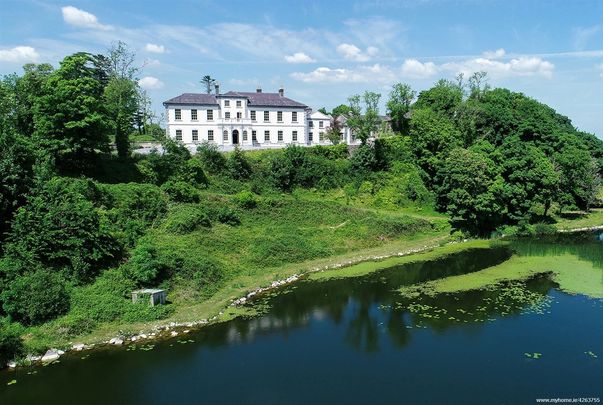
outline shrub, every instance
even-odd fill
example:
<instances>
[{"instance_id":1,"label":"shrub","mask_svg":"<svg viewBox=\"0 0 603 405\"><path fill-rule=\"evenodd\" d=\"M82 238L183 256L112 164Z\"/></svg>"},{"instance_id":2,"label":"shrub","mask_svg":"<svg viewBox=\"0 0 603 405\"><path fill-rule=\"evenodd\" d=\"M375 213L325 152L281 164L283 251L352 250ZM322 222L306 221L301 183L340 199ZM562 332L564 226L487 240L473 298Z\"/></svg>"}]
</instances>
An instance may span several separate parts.
<instances>
[{"instance_id":1,"label":"shrub","mask_svg":"<svg viewBox=\"0 0 603 405\"><path fill-rule=\"evenodd\" d=\"M351 167L352 171L356 174L360 174L372 171L375 171L379 169L379 160L378 162L376 151L374 146L368 145L360 145L353 153L351 157Z\"/></svg>"},{"instance_id":2,"label":"shrub","mask_svg":"<svg viewBox=\"0 0 603 405\"><path fill-rule=\"evenodd\" d=\"M550 235L556 234L557 230L555 226L551 224L543 223L538 223L533 226L534 234L539 236Z\"/></svg>"},{"instance_id":3,"label":"shrub","mask_svg":"<svg viewBox=\"0 0 603 405\"><path fill-rule=\"evenodd\" d=\"M235 211L229 207L220 207L215 213L215 218L221 223L227 224L233 226L239 225L241 221L236 211Z\"/></svg>"},{"instance_id":4,"label":"shrub","mask_svg":"<svg viewBox=\"0 0 603 405\"><path fill-rule=\"evenodd\" d=\"M247 179L251 176L252 170L251 165L245 155L243 151L239 148L235 146L235 149L229 156L226 163L227 170L229 174L232 178L240 180Z\"/></svg>"},{"instance_id":5,"label":"shrub","mask_svg":"<svg viewBox=\"0 0 603 405\"><path fill-rule=\"evenodd\" d=\"M349 157L348 146L349 145L342 143L335 145L326 145L328 146L319 145L314 147L308 148L309 152L314 155L325 158L329 160L346 159Z\"/></svg>"},{"instance_id":6,"label":"shrub","mask_svg":"<svg viewBox=\"0 0 603 405\"><path fill-rule=\"evenodd\" d=\"M257 205L257 200L252 192L246 191L245 191L238 193L235 197L235 199L238 205L243 208L248 209L252 209L256 207Z\"/></svg>"},{"instance_id":7,"label":"shrub","mask_svg":"<svg viewBox=\"0 0 603 405\"><path fill-rule=\"evenodd\" d=\"M152 285L156 283L165 276L165 265L159 260L157 250L154 245L143 241L135 248L130 259L123 267L124 275L135 282L137 286Z\"/></svg>"},{"instance_id":8,"label":"shrub","mask_svg":"<svg viewBox=\"0 0 603 405\"><path fill-rule=\"evenodd\" d=\"M215 174L222 173L226 167L226 159L222 153L218 150L218 146L212 143L206 141L197 147L197 157L202 163L205 169L210 173Z\"/></svg>"},{"instance_id":9,"label":"shrub","mask_svg":"<svg viewBox=\"0 0 603 405\"><path fill-rule=\"evenodd\" d=\"M17 358L24 354L24 349L22 340L20 336L21 334L21 327L17 324L12 324L6 319L0 319L0 369L2 369L8 362Z\"/></svg>"},{"instance_id":10,"label":"shrub","mask_svg":"<svg viewBox=\"0 0 603 405\"><path fill-rule=\"evenodd\" d=\"M205 186L209 183L206 175L203 169L203 164L197 159L193 159L186 160L186 163L181 167L180 172L177 177L180 180L196 186Z\"/></svg>"},{"instance_id":11,"label":"shrub","mask_svg":"<svg viewBox=\"0 0 603 405\"><path fill-rule=\"evenodd\" d=\"M191 203L195 203L199 201L199 193L197 189L189 184L185 182L179 181L168 181L161 186L161 188L168 196L171 200L176 202Z\"/></svg>"},{"instance_id":12,"label":"shrub","mask_svg":"<svg viewBox=\"0 0 603 405\"><path fill-rule=\"evenodd\" d=\"M165 227L168 232L179 234L184 234L189 233L201 227L210 227L211 223L205 211L200 206L194 205L185 205L181 206L175 207L166 220Z\"/></svg>"},{"instance_id":13,"label":"shrub","mask_svg":"<svg viewBox=\"0 0 603 405\"><path fill-rule=\"evenodd\" d=\"M111 234L109 225L90 201L88 201L81 190L77 190L81 182L67 182L63 179L53 179L42 187L16 215L8 238L9 242L6 247L6 254L30 264L39 263L46 267L65 269L74 281L81 282L90 280L104 267L115 262L120 257L122 247L118 240Z\"/></svg>"},{"instance_id":14,"label":"shrub","mask_svg":"<svg viewBox=\"0 0 603 405\"><path fill-rule=\"evenodd\" d=\"M28 325L38 324L49 320L66 312L69 308L69 296L65 279L59 273L40 269L32 273L20 276L14 279L2 293L3 309L13 319Z\"/></svg>"}]
</instances>

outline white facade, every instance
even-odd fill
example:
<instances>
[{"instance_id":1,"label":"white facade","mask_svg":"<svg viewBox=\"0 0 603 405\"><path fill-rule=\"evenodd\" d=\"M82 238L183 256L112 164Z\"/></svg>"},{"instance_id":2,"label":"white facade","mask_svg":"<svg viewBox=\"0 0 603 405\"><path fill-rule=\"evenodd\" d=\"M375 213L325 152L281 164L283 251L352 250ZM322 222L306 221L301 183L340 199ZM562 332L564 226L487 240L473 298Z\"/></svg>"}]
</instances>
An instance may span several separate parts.
<instances>
[{"instance_id":1,"label":"white facade","mask_svg":"<svg viewBox=\"0 0 603 405\"><path fill-rule=\"evenodd\" d=\"M165 102L167 121L167 134L173 139L180 141L191 147L206 141L214 143L222 149L229 149L237 145L245 149L283 147L288 144L307 145L327 145L331 143L324 136L331 122L331 116L312 111L303 104L284 97L284 92L281 88L278 93L262 93L259 89L254 93L232 92L215 95L186 93ZM344 140L351 140L348 135Z\"/></svg>"}]
</instances>

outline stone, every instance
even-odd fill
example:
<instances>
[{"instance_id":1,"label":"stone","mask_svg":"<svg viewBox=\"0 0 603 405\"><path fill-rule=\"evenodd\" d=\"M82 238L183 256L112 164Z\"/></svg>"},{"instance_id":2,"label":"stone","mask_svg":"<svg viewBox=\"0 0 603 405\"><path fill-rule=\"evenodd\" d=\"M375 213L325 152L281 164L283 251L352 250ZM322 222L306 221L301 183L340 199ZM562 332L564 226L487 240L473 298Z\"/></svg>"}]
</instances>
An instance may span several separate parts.
<instances>
[{"instance_id":1,"label":"stone","mask_svg":"<svg viewBox=\"0 0 603 405\"><path fill-rule=\"evenodd\" d=\"M16 368L17 365L15 361L11 361L7 363L7 366L10 368Z\"/></svg>"},{"instance_id":2,"label":"stone","mask_svg":"<svg viewBox=\"0 0 603 405\"><path fill-rule=\"evenodd\" d=\"M123 339L119 338L112 338L109 342L110 344L117 345L122 345L123 343Z\"/></svg>"},{"instance_id":3,"label":"stone","mask_svg":"<svg viewBox=\"0 0 603 405\"><path fill-rule=\"evenodd\" d=\"M77 343L79 344L74 344L72 347L73 350L80 351L84 350L86 348L85 344L81 343Z\"/></svg>"},{"instance_id":4,"label":"stone","mask_svg":"<svg viewBox=\"0 0 603 405\"><path fill-rule=\"evenodd\" d=\"M178 335L178 332L174 331L173 331L169 334L173 337L174 337Z\"/></svg>"},{"instance_id":5,"label":"stone","mask_svg":"<svg viewBox=\"0 0 603 405\"><path fill-rule=\"evenodd\" d=\"M58 359L60 356L59 352L55 349L50 349L42 356L41 360L44 362L50 362Z\"/></svg>"}]
</instances>

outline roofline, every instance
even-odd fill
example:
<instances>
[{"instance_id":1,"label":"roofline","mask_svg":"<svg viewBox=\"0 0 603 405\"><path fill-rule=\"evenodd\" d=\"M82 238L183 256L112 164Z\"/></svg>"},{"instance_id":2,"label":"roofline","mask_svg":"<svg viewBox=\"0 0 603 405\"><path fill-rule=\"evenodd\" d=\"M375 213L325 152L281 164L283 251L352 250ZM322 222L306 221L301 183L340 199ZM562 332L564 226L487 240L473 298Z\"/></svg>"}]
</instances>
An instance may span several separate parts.
<instances>
[{"instance_id":1,"label":"roofline","mask_svg":"<svg viewBox=\"0 0 603 405\"><path fill-rule=\"evenodd\" d=\"M217 103L209 103L189 102L174 102L166 101L162 103L164 106L173 105L202 105L215 106L219 106L219 104Z\"/></svg>"}]
</instances>

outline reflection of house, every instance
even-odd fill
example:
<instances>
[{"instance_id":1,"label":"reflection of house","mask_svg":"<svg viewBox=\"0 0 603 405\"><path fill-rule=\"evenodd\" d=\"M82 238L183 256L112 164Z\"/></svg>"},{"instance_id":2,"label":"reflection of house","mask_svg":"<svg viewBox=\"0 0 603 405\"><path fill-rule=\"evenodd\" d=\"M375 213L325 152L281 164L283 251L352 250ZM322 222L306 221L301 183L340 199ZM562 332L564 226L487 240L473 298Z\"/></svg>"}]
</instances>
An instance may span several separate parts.
<instances>
[{"instance_id":1,"label":"reflection of house","mask_svg":"<svg viewBox=\"0 0 603 405\"><path fill-rule=\"evenodd\" d=\"M283 147L288 144L306 145L331 144L324 136L330 125L331 117L318 111L314 112L304 104L285 97L283 87L276 93L265 93L259 88L254 92L234 92L220 93L217 84L215 94L186 93L165 102L168 123L167 132L170 137L190 146L206 141L212 142L227 150L235 145L248 149L256 147L263 148ZM343 138L346 143L351 144L357 143L349 133L349 129L345 128Z\"/></svg>"}]
</instances>

